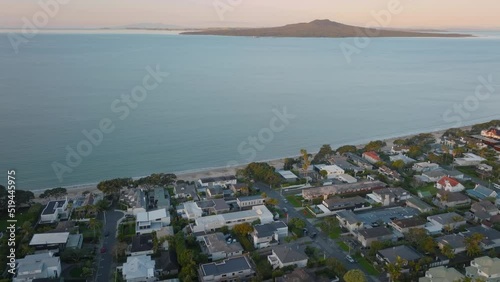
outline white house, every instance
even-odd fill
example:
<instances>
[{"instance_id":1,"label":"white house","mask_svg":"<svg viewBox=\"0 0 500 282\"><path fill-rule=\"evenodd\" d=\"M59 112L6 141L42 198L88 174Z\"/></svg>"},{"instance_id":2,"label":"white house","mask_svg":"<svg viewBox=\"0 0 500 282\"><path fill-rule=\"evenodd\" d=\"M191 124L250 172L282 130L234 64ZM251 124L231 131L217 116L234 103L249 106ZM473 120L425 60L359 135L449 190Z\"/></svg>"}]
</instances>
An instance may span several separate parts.
<instances>
[{"instance_id":1,"label":"white house","mask_svg":"<svg viewBox=\"0 0 500 282\"><path fill-rule=\"evenodd\" d=\"M432 226L427 226L425 229L430 228L433 230L439 230L448 229L452 230L462 225L463 225L467 224L464 218L458 214L454 212L450 212L450 213L439 214L427 217L427 219Z\"/></svg>"},{"instance_id":2,"label":"white house","mask_svg":"<svg viewBox=\"0 0 500 282\"><path fill-rule=\"evenodd\" d=\"M282 178L288 182L294 182L298 180L298 176L293 173L292 171L286 170L279 170L278 172L281 176Z\"/></svg>"},{"instance_id":3,"label":"white house","mask_svg":"<svg viewBox=\"0 0 500 282\"><path fill-rule=\"evenodd\" d=\"M451 192L459 192L464 190L465 188L462 184L455 179L447 176L445 176L436 182L435 186L436 188Z\"/></svg>"},{"instance_id":4,"label":"white house","mask_svg":"<svg viewBox=\"0 0 500 282\"><path fill-rule=\"evenodd\" d=\"M341 168L337 165L326 165L320 164L322 165L315 165L316 170L321 171L323 170L327 172L327 177L328 179L332 179L336 178L340 175L345 174L345 170Z\"/></svg>"},{"instance_id":5,"label":"white house","mask_svg":"<svg viewBox=\"0 0 500 282\"><path fill-rule=\"evenodd\" d=\"M67 207L68 203L68 200L66 196L65 200L50 201L46 206L42 212L42 213L40 217L40 222L45 223L49 223L57 221L60 219L66 218L69 216Z\"/></svg>"},{"instance_id":6,"label":"white house","mask_svg":"<svg viewBox=\"0 0 500 282\"><path fill-rule=\"evenodd\" d=\"M301 248L297 245L280 245L272 248L272 254L268 256L268 260L273 268L273 269L286 267L289 266L295 266L299 268L306 267L307 265L308 257Z\"/></svg>"},{"instance_id":7,"label":"white house","mask_svg":"<svg viewBox=\"0 0 500 282\"><path fill-rule=\"evenodd\" d=\"M233 185L237 183L237 180L235 176L221 176L219 177L214 177L202 178L198 180L198 186L201 187L206 187L221 186L225 187L230 185L233 184Z\"/></svg>"},{"instance_id":8,"label":"white house","mask_svg":"<svg viewBox=\"0 0 500 282\"><path fill-rule=\"evenodd\" d=\"M418 162L420 163L415 163L412 167L413 170L417 172L423 172L435 170L440 168L441 167L437 164L429 162Z\"/></svg>"},{"instance_id":9,"label":"white house","mask_svg":"<svg viewBox=\"0 0 500 282\"><path fill-rule=\"evenodd\" d=\"M247 210L230 213L219 214L210 216L203 217L195 219L195 223L191 225L191 228L194 233L199 232L208 232L213 231L224 226L228 226L230 228L237 224L246 223L251 223L259 219L262 224L268 223L274 221L274 217L272 213L268 210L266 206L261 205L259 206L253 206L251 210Z\"/></svg>"},{"instance_id":10,"label":"white house","mask_svg":"<svg viewBox=\"0 0 500 282\"><path fill-rule=\"evenodd\" d=\"M430 282L461 281L466 277L454 268L448 268L444 266L438 266L440 267L436 267L428 269L425 274L425 277L419 278L419 282Z\"/></svg>"},{"instance_id":11,"label":"white house","mask_svg":"<svg viewBox=\"0 0 500 282\"><path fill-rule=\"evenodd\" d=\"M479 257L472 260L469 266L465 268L466 272L466 276L475 279L482 279L487 282L496 282L500 281L500 258L492 258L488 256L482 256L484 257Z\"/></svg>"},{"instance_id":12,"label":"white house","mask_svg":"<svg viewBox=\"0 0 500 282\"><path fill-rule=\"evenodd\" d=\"M53 256L53 253L49 252L46 252L38 254L28 255L21 259L17 259L16 274L11 281L16 282L30 282L35 279L52 278L56 278L60 277L61 273L61 267L60 258Z\"/></svg>"},{"instance_id":13,"label":"white house","mask_svg":"<svg viewBox=\"0 0 500 282\"><path fill-rule=\"evenodd\" d=\"M248 258L244 256L232 257L219 262L214 262L200 265L199 271L199 281L204 282L241 281L250 281L253 276L255 276L255 271L252 264Z\"/></svg>"},{"instance_id":14,"label":"white house","mask_svg":"<svg viewBox=\"0 0 500 282\"><path fill-rule=\"evenodd\" d=\"M257 249L263 248L278 244L280 239L282 240L288 236L288 226L282 221L276 221L265 224L255 225L254 230L251 235L253 240L254 246Z\"/></svg>"},{"instance_id":15,"label":"white house","mask_svg":"<svg viewBox=\"0 0 500 282\"><path fill-rule=\"evenodd\" d=\"M254 196L238 197L236 201L237 201L238 206L241 208L250 207L260 205L264 205L265 203L265 199L260 195L256 195Z\"/></svg>"},{"instance_id":16,"label":"white house","mask_svg":"<svg viewBox=\"0 0 500 282\"><path fill-rule=\"evenodd\" d=\"M202 217L203 213L203 210L199 207L197 203L192 201L190 202L185 202L178 206L177 209L177 214L188 220L193 220Z\"/></svg>"},{"instance_id":17,"label":"white house","mask_svg":"<svg viewBox=\"0 0 500 282\"><path fill-rule=\"evenodd\" d=\"M238 242L227 242L223 233L218 232L202 236L199 240L201 249L203 253L207 254L208 258L214 261L240 255L243 253L243 249L242 245Z\"/></svg>"},{"instance_id":18,"label":"white house","mask_svg":"<svg viewBox=\"0 0 500 282\"><path fill-rule=\"evenodd\" d=\"M170 225L170 215L165 208L147 212L142 212L137 214L136 225L136 233L139 234L151 233L151 232L159 230L166 226Z\"/></svg>"},{"instance_id":19,"label":"white house","mask_svg":"<svg viewBox=\"0 0 500 282\"><path fill-rule=\"evenodd\" d=\"M128 282L145 282L156 281L155 275L155 261L150 258L152 257L145 255L138 256L131 256L127 257L127 262L123 264L122 268L122 272L124 280Z\"/></svg>"},{"instance_id":20,"label":"white house","mask_svg":"<svg viewBox=\"0 0 500 282\"><path fill-rule=\"evenodd\" d=\"M472 153L464 153L464 156L461 158L456 158L454 159L454 163L459 166L473 166L478 165L482 162L486 160L486 159Z\"/></svg>"}]
</instances>

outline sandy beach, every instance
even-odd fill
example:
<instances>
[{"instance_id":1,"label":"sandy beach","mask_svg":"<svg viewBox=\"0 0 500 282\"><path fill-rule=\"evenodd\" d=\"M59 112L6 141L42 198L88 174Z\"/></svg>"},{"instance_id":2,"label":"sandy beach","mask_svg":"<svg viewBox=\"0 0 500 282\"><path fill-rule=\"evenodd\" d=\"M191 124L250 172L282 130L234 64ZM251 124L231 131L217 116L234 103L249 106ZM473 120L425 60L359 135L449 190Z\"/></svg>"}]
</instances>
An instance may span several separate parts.
<instances>
[{"instance_id":1,"label":"sandy beach","mask_svg":"<svg viewBox=\"0 0 500 282\"><path fill-rule=\"evenodd\" d=\"M247 164L238 166L232 167L215 168L196 171L184 172L176 173L178 179L189 181L195 181L201 178L210 177L216 177L235 174L237 170L244 168ZM68 199L74 198L86 191L93 192L97 191L96 184L89 184L87 185L83 185L66 187ZM386 144L386 148L391 148L395 140L400 139L406 139L419 134L412 134L398 137L383 139ZM264 161L279 169L283 168L284 162L284 158L278 159ZM438 130L430 133L434 135L436 139L440 138L447 130ZM38 190L34 192L37 202L46 202L47 200L37 198L44 190ZM463 130L470 130L473 126L465 126L459 128ZM361 144L355 145L359 148L365 147L366 143ZM311 153L315 154L316 152Z\"/></svg>"}]
</instances>

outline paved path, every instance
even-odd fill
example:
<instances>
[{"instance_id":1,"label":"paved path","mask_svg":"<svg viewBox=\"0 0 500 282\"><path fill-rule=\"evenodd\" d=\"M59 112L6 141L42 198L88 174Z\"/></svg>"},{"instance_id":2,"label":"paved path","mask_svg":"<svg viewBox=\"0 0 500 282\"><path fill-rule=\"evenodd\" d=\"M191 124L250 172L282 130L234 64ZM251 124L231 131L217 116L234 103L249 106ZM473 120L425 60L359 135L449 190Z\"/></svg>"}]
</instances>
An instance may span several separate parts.
<instances>
[{"instance_id":1,"label":"paved path","mask_svg":"<svg viewBox=\"0 0 500 282\"><path fill-rule=\"evenodd\" d=\"M107 250L106 253L102 254L100 252L100 248L96 251L98 252L97 259L97 273L94 281L105 282L112 281L112 274L115 270L116 266L115 266L113 261L113 257L111 253L117 240L117 231L118 223L124 216L124 212L120 211L112 210L114 211L106 211L98 217L104 222L101 241L103 246L105 246ZM109 236L104 238L104 233L109 230Z\"/></svg>"}]
</instances>

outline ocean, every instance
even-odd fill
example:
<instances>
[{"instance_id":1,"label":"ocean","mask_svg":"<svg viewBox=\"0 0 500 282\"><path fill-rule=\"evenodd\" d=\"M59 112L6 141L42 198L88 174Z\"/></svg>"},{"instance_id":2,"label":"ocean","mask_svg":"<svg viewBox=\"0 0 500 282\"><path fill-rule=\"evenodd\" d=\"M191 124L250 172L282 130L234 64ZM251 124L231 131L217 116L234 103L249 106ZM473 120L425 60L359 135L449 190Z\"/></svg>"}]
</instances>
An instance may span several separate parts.
<instances>
[{"instance_id":1,"label":"ocean","mask_svg":"<svg viewBox=\"0 0 500 282\"><path fill-rule=\"evenodd\" d=\"M323 143L336 147L346 144L359 144L367 141L472 124L499 118L500 92L500 38L496 32L479 32L477 38L380 38L358 43L354 39L187 36L154 32L71 32L41 33L20 45L16 55L4 30L0 38L0 184L6 184L8 168L17 170L17 188L35 190L43 188L93 183L112 178L142 176L157 172L176 172L226 166L297 155L302 147L316 152Z\"/></svg>"}]
</instances>

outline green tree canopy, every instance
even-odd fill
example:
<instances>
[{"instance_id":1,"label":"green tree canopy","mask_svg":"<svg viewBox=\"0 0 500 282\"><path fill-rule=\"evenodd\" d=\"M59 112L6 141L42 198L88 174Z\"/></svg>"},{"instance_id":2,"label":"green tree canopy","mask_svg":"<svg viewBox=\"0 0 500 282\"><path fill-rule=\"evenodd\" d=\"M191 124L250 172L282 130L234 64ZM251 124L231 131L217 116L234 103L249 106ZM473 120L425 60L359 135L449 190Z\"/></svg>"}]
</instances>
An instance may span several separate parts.
<instances>
[{"instance_id":1,"label":"green tree canopy","mask_svg":"<svg viewBox=\"0 0 500 282\"><path fill-rule=\"evenodd\" d=\"M350 269L343 277L344 281L347 282L367 282L367 279L365 275L361 270L357 269Z\"/></svg>"}]
</instances>

